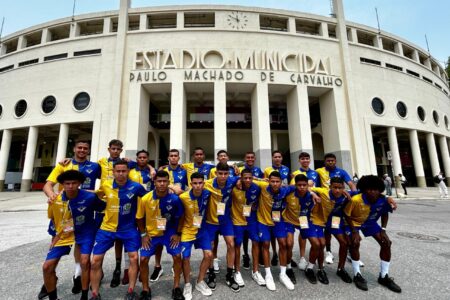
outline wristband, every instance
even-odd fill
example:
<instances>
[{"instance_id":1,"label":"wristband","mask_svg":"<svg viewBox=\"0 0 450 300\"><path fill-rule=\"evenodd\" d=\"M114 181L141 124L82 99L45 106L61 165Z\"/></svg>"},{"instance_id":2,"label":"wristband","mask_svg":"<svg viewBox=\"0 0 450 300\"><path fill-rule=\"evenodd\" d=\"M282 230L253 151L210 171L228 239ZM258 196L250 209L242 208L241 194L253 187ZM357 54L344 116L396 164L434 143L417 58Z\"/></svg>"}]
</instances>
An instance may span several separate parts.
<instances>
[{"instance_id":1,"label":"wristband","mask_svg":"<svg viewBox=\"0 0 450 300\"><path fill-rule=\"evenodd\" d=\"M144 237L148 234L145 232L140 234L141 237Z\"/></svg>"}]
</instances>

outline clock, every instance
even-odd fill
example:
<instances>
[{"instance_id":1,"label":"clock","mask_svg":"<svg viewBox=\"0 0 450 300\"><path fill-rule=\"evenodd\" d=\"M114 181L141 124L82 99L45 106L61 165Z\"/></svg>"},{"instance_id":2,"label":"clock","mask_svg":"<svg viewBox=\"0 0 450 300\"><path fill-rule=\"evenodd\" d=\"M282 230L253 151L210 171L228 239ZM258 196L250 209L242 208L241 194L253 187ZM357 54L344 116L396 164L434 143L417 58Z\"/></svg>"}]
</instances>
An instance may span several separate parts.
<instances>
[{"instance_id":1,"label":"clock","mask_svg":"<svg viewBox=\"0 0 450 300\"><path fill-rule=\"evenodd\" d=\"M234 12L230 12L227 16L227 21L229 26L233 29L241 30L245 28L246 28L248 21L248 17L243 12L233 11Z\"/></svg>"}]
</instances>

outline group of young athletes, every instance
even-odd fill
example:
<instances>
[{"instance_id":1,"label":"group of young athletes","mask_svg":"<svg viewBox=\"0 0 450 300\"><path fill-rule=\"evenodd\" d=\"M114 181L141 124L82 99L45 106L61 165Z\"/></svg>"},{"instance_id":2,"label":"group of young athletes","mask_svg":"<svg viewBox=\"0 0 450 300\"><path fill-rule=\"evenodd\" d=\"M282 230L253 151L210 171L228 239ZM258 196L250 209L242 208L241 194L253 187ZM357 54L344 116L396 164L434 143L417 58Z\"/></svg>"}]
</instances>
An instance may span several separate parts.
<instances>
[{"instance_id":1,"label":"group of young athletes","mask_svg":"<svg viewBox=\"0 0 450 300\"><path fill-rule=\"evenodd\" d=\"M77 140L74 147L74 157L58 163L49 176L43 190L48 199L49 232L53 237L43 267L44 282L38 298L58 299L56 268L61 257L69 254L74 247L75 268L72 293L81 293L81 300L87 300L90 288L92 300L100 299L100 283L104 276L102 266L105 253L114 246L117 263L109 286L116 287L121 283L129 286L124 299L152 299L149 281L156 282L162 274L161 259L163 247L173 260L173 299L192 299L191 269L190 262L192 247L202 250L203 256L194 286L203 296L210 296L216 288L216 274L220 271L217 257L218 237L222 235L226 245L226 269L225 284L235 293L246 285L241 274L241 244L243 248L242 264L245 269L252 268L251 277L258 285L273 291L277 289L270 267L279 265L279 282L289 290L295 290L296 277L292 267L298 267L310 283L329 284L323 262L334 263L330 245L331 235L340 243L337 276L348 284L354 282L358 289L367 290L367 283L361 272L360 248L361 234L373 237L380 246L380 271L378 283L399 294L402 290L389 275L391 252L391 242L386 232L389 212L396 208L395 200L383 195L384 183L379 177L371 175L361 177L356 186L346 171L336 167L336 156L327 153L324 158L325 167L314 170L310 169L310 155L302 152L299 156L300 168L291 173L288 167L282 165L282 152L274 151L272 155L272 165L263 171L255 165L255 152L246 152L244 167L229 166L227 152L223 149L216 154L219 162L216 166L205 163L205 154L203 148L195 148L192 158L193 162L180 164L179 150L169 150L168 165L155 170L148 162L150 156L146 150L137 151L136 161L120 157L124 145L118 140L109 141L109 157L100 159L97 164L88 160L89 141ZM298 237L301 258L296 264L293 254L295 230L301 231ZM155 268L149 279L149 259L155 255ZM353 277L345 269L346 259L352 262ZM121 280L122 249L125 250L125 270ZM139 295L134 291L138 278L143 284ZM310 245L309 258L305 253L307 241ZM184 288L179 287L181 274L184 280ZM251 254L247 252L251 240ZM264 277L259 267L264 267ZM269 253L272 243L272 259ZM58 191L53 190L59 182Z\"/></svg>"}]
</instances>

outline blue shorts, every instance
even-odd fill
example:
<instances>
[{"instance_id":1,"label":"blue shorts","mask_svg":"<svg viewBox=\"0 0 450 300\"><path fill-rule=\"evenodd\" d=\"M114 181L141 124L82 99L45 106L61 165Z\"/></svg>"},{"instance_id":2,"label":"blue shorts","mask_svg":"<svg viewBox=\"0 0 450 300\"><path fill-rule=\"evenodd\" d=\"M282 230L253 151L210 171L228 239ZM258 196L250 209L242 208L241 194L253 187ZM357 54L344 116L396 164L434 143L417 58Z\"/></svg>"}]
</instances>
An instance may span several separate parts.
<instances>
[{"instance_id":1,"label":"blue shorts","mask_svg":"<svg viewBox=\"0 0 450 300\"><path fill-rule=\"evenodd\" d=\"M333 235L336 235L345 234L345 230L343 226L341 225L340 224L339 228L333 228L329 226L326 226L325 228L325 232L327 232Z\"/></svg>"},{"instance_id":2,"label":"blue shorts","mask_svg":"<svg viewBox=\"0 0 450 300\"><path fill-rule=\"evenodd\" d=\"M96 224L97 224L97 228L100 228L101 225L104 217L104 213L96 212L95 213L94 219Z\"/></svg>"},{"instance_id":3,"label":"blue shorts","mask_svg":"<svg viewBox=\"0 0 450 300\"><path fill-rule=\"evenodd\" d=\"M324 238L324 231L325 227L316 225L310 222L309 223L309 228L307 229L301 229L300 232L303 239L312 238Z\"/></svg>"},{"instance_id":4,"label":"blue shorts","mask_svg":"<svg viewBox=\"0 0 450 300\"><path fill-rule=\"evenodd\" d=\"M47 233L53 237L57 236L56 235L56 230L54 224L52 220L50 220L49 223L47 232L49 232Z\"/></svg>"},{"instance_id":5,"label":"blue shorts","mask_svg":"<svg viewBox=\"0 0 450 300\"><path fill-rule=\"evenodd\" d=\"M151 240L151 246L149 250L144 249L142 248L140 249L140 253L141 257L150 257L154 255L159 245L164 246L165 246L166 250L167 253L173 256L175 256L181 253L182 247L181 248L181 243L175 248L171 248L170 245L170 240L171 236L175 233L167 233L162 236L154 237Z\"/></svg>"},{"instance_id":6,"label":"blue shorts","mask_svg":"<svg viewBox=\"0 0 450 300\"><path fill-rule=\"evenodd\" d=\"M265 242L270 241L272 236L276 238L287 238L286 223L282 221L280 222L273 222L276 224L273 226L269 226L258 222L258 235L260 239L261 242Z\"/></svg>"},{"instance_id":7,"label":"blue shorts","mask_svg":"<svg viewBox=\"0 0 450 300\"><path fill-rule=\"evenodd\" d=\"M221 234L223 236L234 236L233 225L231 219L232 218L226 218L225 221L219 224L215 224L205 223L202 227L208 235L209 241L213 242L215 238L217 232Z\"/></svg>"},{"instance_id":8,"label":"blue shorts","mask_svg":"<svg viewBox=\"0 0 450 300\"><path fill-rule=\"evenodd\" d=\"M362 226L358 228L363 234L365 237L373 236L382 231L382 230L381 226L377 223L376 222L368 224L363 224ZM351 230L350 226L345 226L345 234L351 236Z\"/></svg>"},{"instance_id":9,"label":"blue shorts","mask_svg":"<svg viewBox=\"0 0 450 300\"><path fill-rule=\"evenodd\" d=\"M138 251L141 246L141 240L140 235L137 229L131 229L126 231L120 232L111 232L99 229L96 234L94 247L93 252L94 255L101 255L106 253L114 244L116 240L122 241L126 252L134 252Z\"/></svg>"},{"instance_id":10,"label":"blue shorts","mask_svg":"<svg viewBox=\"0 0 450 300\"><path fill-rule=\"evenodd\" d=\"M95 241L95 235L94 238L90 239L83 239L82 241L78 242L76 240L76 244L79 246L81 255L82 254L89 254L89 256L92 252Z\"/></svg>"},{"instance_id":11,"label":"blue shorts","mask_svg":"<svg viewBox=\"0 0 450 300\"><path fill-rule=\"evenodd\" d=\"M70 253L72 246L55 246L47 253L46 260L58 259L65 255L67 255Z\"/></svg>"},{"instance_id":12,"label":"blue shorts","mask_svg":"<svg viewBox=\"0 0 450 300\"><path fill-rule=\"evenodd\" d=\"M296 225L294 225L288 222L285 222L286 230L287 233L295 234L295 229L300 230L300 227Z\"/></svg>"},{"instance_id":13,"label":"blue shorts","mask_svg":"<svg viewBox=\"0 0 450 300\"><path fill-rule=\"evenodd\" d=\"M202 234L197 234L197 235L196 239L192 241L182 242L181 243L181 251L182 257L183 259L188 258L191 256L192 245L196 249L208 250L210 251L212 250L212 246L206 233L206 232Z\"/></svg>"}]
</instances>

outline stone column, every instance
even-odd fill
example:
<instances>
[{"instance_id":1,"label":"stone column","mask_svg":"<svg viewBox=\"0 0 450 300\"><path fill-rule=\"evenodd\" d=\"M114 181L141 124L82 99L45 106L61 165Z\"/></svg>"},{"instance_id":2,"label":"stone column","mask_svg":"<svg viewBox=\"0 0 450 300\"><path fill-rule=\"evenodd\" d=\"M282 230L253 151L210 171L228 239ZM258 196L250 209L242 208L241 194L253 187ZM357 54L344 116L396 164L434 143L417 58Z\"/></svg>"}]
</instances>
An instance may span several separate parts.
<instances>
[{"instance_id":1,"label":"stone column","mask_svg":"<svg viewBox=\"0 0 450 300\"><path fill-rule=\"evenodd\" d=\"M439 139L440 150L443 162L443 170L447 179L447 185L450 185L450 160L448 147L447 142L447 138L444 136L440 136Z\"/></svg>"},{"instance_id":2,"label":"stone column","mask_svg":"<svg viewBox=\"0 0 450 300\"><path fill-rule=\"evenodd\" d=\"M181 161L186 161L186 98L186 94L184 89L184 85L182 81L172 82L171 103L171 112L170 137L170 148L179 150L180 156Z\"/></svg>"},{"instance_id":3,"label":"stone column","mask_svg":"<svg viewBox=\"0 0 450 300\"><path fill-rule=\"evenodd\" d=\"M23 172L20 192L28 192L31 188L31 184L33 173L34 162L37 144L39 128L38 127L31 126L29 129L25 156Z\"/></svg>"},{"instance_id":4,"label":"stone column","mask_svg":"<svg viewBox=\"0 0 450 300\"><path fill-rule=\"evenodd\" d=\"M270 124L269 104L268 89L268 83L257 83L252 93L251 100L252 128L252 134L253 148L256 154L257 158L256 164L262 168L264 168L271 165L271 147Z\"/></svg>"},{"instance_id":5,"label":"stone column","mask_svg":"<svg viewBox=\"0 0 450 300\"><path fill-rule=\"evenodd\" d=\"M0 151L0 191L4 191L4 187L7 168L8 162L8 160L12 138L12 130L8 129L4 129L3 132L2 141Z\"/></svg>"},{"instance_id":6,"label":"stone column","mask_svg":"<svg viewBox=\"0 0 450 300\"><path fill-rule=\"evenodd\" d=\"M423 164L422 159L419 143L417 132L417 130L410 130L409 132L410 144L410 148L411 146L414 168L418 187L426 187L426 183Z\"/></svg>"},{"instance_id":7,"label":"stone column","mask_svg":"<svg viewBox=\"0 0 450 300\"><path fill-rule=\"evenodd\" d=\"M137 151L143 149L147 150L148 146L149 118L149 95L140 83L135 83L130 85L129 90L129 103L128 108L126 136L125 147L126 148L125 155L127 157L134 158Z\"/></svg>"},{"instance_id":8,"label":"stone column","mask_svg":"<svg viewBox=\"0 0 450 300\"><path fill-rule=\"evenodd\" d=\"M309 103L307 87L303 85L297 85L287 96L288 130L289 128L289 144L290 148L291 170L296 170L299 168L298 157L301 152L306 152L310 154L311 158L311 168L314 168L314 162L311 132L309 109Z\"/></svg>"},{"instance_id":9,"label":"stone column","mask_svg":"<svg viewBox=\"0 0 450 300\"><path fill-rule=\"evenodd\" d=\"M60 123L60 128L58 140L56 156L55 163L55 165L60 161L66 157L69 132L69 125L64 123L62 123L61 125Z\"/></svg>"},{"instance_id":10,"label":"stone column","mask_svg":"<svg viewBox=\"0 0 450 300\"><path fill-rule=\"evenodd\" d=\"M437 152L434 136L434 134L430 132L426 134L426 138L427 146L429 154L430 164L431 164L432 176L435 176L439 174L440 170L439 162Z\"/></svg>"},{"instance_id":11,"label":"stone column","mask_svg":"<svg viewBox=\"0 0 450 300\"><path fill-rule=\"evenodd\" d=\"M214 156L216 157L216 154L219 150L227 150L227 131L226 108L226 87L225 82L221 81L215 81L214 84ZM218 163L217 158L214 159L216 163Z\"/></svg>"},{"instance_id":12,"label":"stone column","mask_svg":"<svg viewBox=\"0 0 450 300\"><path fill-rule=\"evenodd\" d=\"M396 132L396 128L394 127L388 127L387 130L389 147L392 154L392 165L395 181L396 186L400 189L400 179L398 175L399 174L403 174L400 158L400 156Z\"/></svg>"}]
</instances>

